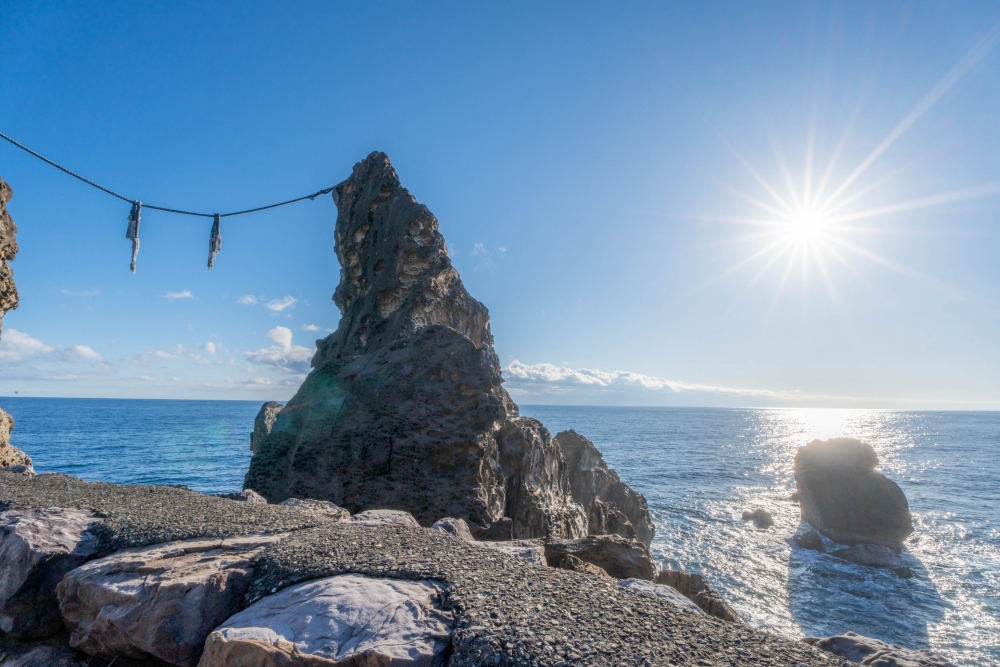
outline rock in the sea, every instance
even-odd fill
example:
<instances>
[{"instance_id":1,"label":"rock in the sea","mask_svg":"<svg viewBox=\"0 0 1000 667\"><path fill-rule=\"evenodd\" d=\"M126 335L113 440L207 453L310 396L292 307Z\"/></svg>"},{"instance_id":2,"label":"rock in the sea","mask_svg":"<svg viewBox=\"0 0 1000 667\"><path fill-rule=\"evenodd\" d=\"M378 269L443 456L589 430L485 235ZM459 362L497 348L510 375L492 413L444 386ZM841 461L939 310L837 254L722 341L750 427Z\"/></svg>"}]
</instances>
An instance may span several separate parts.
<instances>
[{"instance_id":1,"label":"rock in the sea","mask_svg":"<svg viewBox=\"0 0 1000 667\"><path fill-rule=\"evenodd\" d=\"M700 613L704 613L702 609L675 588L670 586L639 579L626 579L618 582L618 586L632 591L666 600L679 608Z\"/></svg>"},{"instance_id":2,"label":"rock in the sea","mask_svg":"<svg viewBox=\"0 0 1000 667\"><path fill-rule=\"evenodd\" d=\"M421 527L412 514L398 510L368 510L355 515L349 520L353 523L370 526L397 526L413 528Z\"/></svg>"},{"instance_id":3,"label":"rock in the sea","mask_svg":"<svg viewBox=\"0 0 1000 667\"><path fill-rule=\"evenodd\" d=\"M10 444L10 434L14 426L13 417L4 410L0 409L0 468L7 469L12 472L35 474L31 458L21 450ZM18 466L24 466L23 470Z\"/></svg>"},{"instance_id":4,"label":"rock in the sea","mask_svg":"<svg viewBox=\"0 0 1000 667\"><path fill-rule=\"evenodd\" d=\"M637 579L652 580L656 573L656 568L645 546L640 542L611 535L603 535L567 540L548 541L544 545L546 562L553 567L558 567L567 555L571 555L585 562L590 563L602 569L616 579Z\"/></svg>"},{"instance_id":5,"label":"rock in the sea","mask_svg":"<svg viewBox=\"0 0 1000 667\"><path fill-rule=\"evenodd\" d=\"M0 329L2 329L2 317L9 311L18 307L19 297L9 262L14 260L19 249L16 240L17 228L9 214L6 204L13 198L13 189L0 177Z\"/></svg>"},{"instance_id":6,"label":"rock in the sea","mask_svg":"<svg viewBox=\"0 0 1000 667\"><path fill-rule=\"evenodd\" d=\"M349 667L426 667L443 664L454 621L451 614L441 609L442 586L435 582L365 577L359 574L347 574L307 582L286 588L257 602L235 615L209 635L199 667L319 667L323 665Z\"/></svg>"},{"instance_id":7,"label":"rock in the sea","mask_svg":"<svg viewBox=\"0 0 1000 667\"><path fill-rule=\"evenodd\" d=\"M591 441L572 430L559 432L555 437L566 460L573 498L588 514L589 524L588 529L590 535L616 534L629 539L637 539L649 548L656 529L650 518L646 499L620 480L616 472L607 467L600 452Z\"/></svg>"},{"instance_id":8,"label":"rock in the sea","mask_svg":"<svg viewBox=\"0 0 1000 667\"><path fill-rule=\"evenodd\" d=\"M667 570L659 573L655 579L655 583L673 587L707 614L726 621L736 623L742 623L743 619L704 579L700 574Z\"/></svg>"},{"instance_id":9,"label":"rock in the sea","mask_svg":"<svg viewBox=\"0 0 1000 667\"><path fill-rule=\"evenodd\" d=\"M352 175L332 191L338 214L335 230L335 252L342 268L334 299L342 315L337 331L317 343L312 372L269 427L255 428L254 453L244 486L259 491L273 503L291 497L329 500L355 513L382 506L410 510L423 527L444 516L465 519L476 539L569 538L586 536L588 510L574 500L562 448L536 420L520 419L517 407L502 386L501 366L494 350L487 308L469 295L451 261L435 216L403 187L386 155L376 152L355 166ZM612 493L600 497L634 522L632 507L623 507ZM615 486L625 502L637 504L642 497ZM646 539L637 524L637 537Z\"/></svg>"},{"instance_id":10,"label":"rock in the sea","mask_svg":"<svg viewBox=\"0 0 1000 667\"><path fill-rule=\"evenodd\" d=\"M436 521L431 527L432 529L452 535L466 541L473 542L474 538L472 535L467 522L463 519L459 519L448 517Z\"/></svg>"},{"instance_id":11,"label":"rock in the sea","mask_svg":"<svg viewBox=\"0 0 1000 667\"><path fill-rule=\"evenodd\" d=\"M814 531L808 531L808 532L794 536L793 541L796 545L802 548L815 551L822 553L826 551L825 547L819 534Z\"/></svg>"},{"instance_id":12,"label":"rock in the sea","mask_svg":"<svg viewBox=\"0 0 1000 667\"><path fill-rule=\"evenodd\" d=\"M262 496L256 492L250 489L240 491L214 494L217 497L241 502L245 502L253 504L267 504L267 500Z\"/></svg>"},{"instance_id":13,"label":"rock in the sea","mask_svg":"<svg viewBox=\"0 0 1000 667\"><path fill-rule=\"evenodd\" d=\"M259 448L260 441L271 432L278 414L285 405L274 401L270 401L263 404L254 420L254 427L251 436L251 452L256 454Z\"/></svg>"},{"instance_id":14,"label":"rock in the sea","mask_svg":"<svg viewBox=\"0 0 1000 667\"><path fill-rule=\"evenodd\" d=\"M92 655L111 660L118 656L140 659L151 656L182 667L193 667L198 663L206 636L241 608L253 575L250 560L266 546L280 538L274 535L178 541L144 548L124 550L75 568L63 578L56 590L62 616L71 633L70 645Z\"/></svg>"},{"instance_id":15,"label":"rock in the sea","mask_svg":"<svg viewBox=\"0 0 1000 667\"><path fill-rule=\"evenodd\" d=\"M802 520L806 521L822 534L836 542L851 545L860 543L877 544L897 549L914 530L906 498L899 486L877 471L878 459L872 446L852 438L837 438L824 441L815 440L799 448L795 456L794 471Z\"/></svg>"},{"instance_id":16,"label":"rock in the sea","mask_svg":"<svg viewBox=\"0 0 1000 667\"><path fill-rule=\"evenodd\" d=\"M343 521L351 518L350 513L345 509L331 502L311 499L304 499L290 498L278 504L284 506L296 507L319 513L332 518Z\"/></svg>"},{"instance_id":17,"label":"rock in the sea","mask_svg":"<svg viewBox=\"0 0 1000 667\"><path fill-rule=\"evenodd\" d=\"M854 663L870 667L955 667L954 663L929 650L915 650L903 648L851 632L847 632L843 634L822 639L816 638L808 638L803 640L817 648L831 653Z\"/></svg>"},{"instance_id":18,"label":"rock in the sea","mask_svg":"<svg viewBox=\"0 0 1000 667\"><path fill-rule=\"evenodd\" d=\"M53 635L63 627L54 589L66 573L96 556L99 542L90 530L99 518L90 512L74 509L48 508L0 512L0 629L16 638L38 638Z\"/></svg>"},{"instance_id":19,"label":"rock in the sea","mask_svg":"<svg viewBox=\"0 0 1000 667\"><path fill-rule=\"evenodd\" d=\"M756 527L766 529L774 524L771 514L762 508L758 508L753 511L744 511L742 514L742 521L752 521Z\"/></svg>"},{"instance_id":20,"label":"rock in the sea","mask_svg":"<svg viewBox=\"0 0 1000 667\"><path fill-rule=\"evenodd\" d=\"M831 552L831 556L857 564L871 567L894 568L903 568L903 563L901 557L894 549L882 545L864 544L857 544L848 548L838 550Z\"/></svg>"}]
</instances>

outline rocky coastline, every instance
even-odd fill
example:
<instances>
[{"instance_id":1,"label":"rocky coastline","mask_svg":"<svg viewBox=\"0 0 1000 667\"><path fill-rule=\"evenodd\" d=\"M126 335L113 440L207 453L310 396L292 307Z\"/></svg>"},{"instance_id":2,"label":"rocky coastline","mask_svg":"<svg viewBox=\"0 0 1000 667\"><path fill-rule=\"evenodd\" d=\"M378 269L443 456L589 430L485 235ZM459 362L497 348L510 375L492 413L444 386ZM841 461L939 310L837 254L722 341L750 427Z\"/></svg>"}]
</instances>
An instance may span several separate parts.
<instances>
[{"instance_id":1,"label":"rocky coastline","mask_svg":"<svg viewBox=\"0 0 1000 667\"><path fill-rule=\"evenodd\" d=\"M211 496L180 487L90 483L58 473L35 474L29 457L8 442L13 420L0 410L0 667L42 666L317 667L652 665L842 665L844 658L860 664L939 667L949 664L926 652L906 651L854 634L799 642L752 629L701 575L661 570L648 551L656 532L645 499L608 467L594 444L571 429L552 436L541 422L522 416L504 388L486 307L468 294L449 258L436 218L405 189L384 153L371 153L332 194L338 210L335 235L341 278L333 298L343 314L336 332L318 342L312 371L288 404L265 402L253 424L251 461L242 491ZM865 445L809 443L794 462L803 520L874 565L884 549L896 554L912 528L905 498L894 484L877 473ZM17 250L6 205L12 190L0 180L0 309L17 306L8 262ZM774 522L760 510L745 517L764 529ZM796 539L804 549L822 539ZM853 494L840 493L846 475Z\"/></svg>"}]
</instances>

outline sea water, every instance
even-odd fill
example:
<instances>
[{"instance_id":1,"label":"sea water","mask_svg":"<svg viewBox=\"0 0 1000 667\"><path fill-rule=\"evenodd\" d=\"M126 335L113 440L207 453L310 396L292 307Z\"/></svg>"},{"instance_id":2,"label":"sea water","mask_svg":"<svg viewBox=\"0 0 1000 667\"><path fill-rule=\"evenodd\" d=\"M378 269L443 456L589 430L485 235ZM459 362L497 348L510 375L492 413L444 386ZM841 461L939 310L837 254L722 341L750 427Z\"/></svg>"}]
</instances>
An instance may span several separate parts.
<instances>
[{"instance_id":1,"label":"sea water","mask_svg":"<svg viewBox=\"0 0 1000 667\"><path fill-rule=\"evenodd\" d=\"M836 634L849 630L913 648L934 648L960 665L1000 666L1000 413L849 410L633 408L522 406L522 414L540 419L552 433L571 428L593 440L622 479L646 496L657 531L651 551L663 567L701 573L753 626L793 638ZM136 483L184 484L204 492L240 489L250 459L249 437L260 402L52 399L14 398L0 400L17 422L11 441L32 455L37 471L60 471L89 480ZM801 529L797 504L789 500L794 488L792 465L795 449L811 439L843 436L860 438L875 447L884 473L899 484L909 501L916 529L902 556L911 576L856 565L794 546L790 538ZM772 513L774 526L764 531L740 519L742 512L760 507Z\"/></svg>"}]
</instances>

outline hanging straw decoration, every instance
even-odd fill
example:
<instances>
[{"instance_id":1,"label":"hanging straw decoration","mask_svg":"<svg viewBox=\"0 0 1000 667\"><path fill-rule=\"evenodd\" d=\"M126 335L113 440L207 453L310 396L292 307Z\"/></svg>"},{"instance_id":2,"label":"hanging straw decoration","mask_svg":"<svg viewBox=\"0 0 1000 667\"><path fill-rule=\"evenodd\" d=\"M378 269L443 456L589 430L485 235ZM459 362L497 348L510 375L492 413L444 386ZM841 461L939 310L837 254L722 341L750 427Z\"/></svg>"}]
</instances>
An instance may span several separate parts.
<instances>
[{"instance_id":1,"label":"hanging straw decoration","mask_svg":"<svg viewBox=\"0 0 1000 667\"><path fill-rule=\"evenodd\" d=\"M214 219L211 231L209 243L208 269L213 268L215 256L221 251L221 238L220 227L221 217L218 213L214 214Z\"/></svg>"},{"instance_id":2,"label":"hanging straw decoration","mask_svg":"<svg viewBox=\"0 0 1000 667\"><path fill-rule=\"evenodd\" d=\"M126 238L132 240L132 252L130 270L134 275L136 272L136 260L140 245L139 232L142 204L138 201L133 201L131 211L128 218L128 225L126 234Z\"/></svg>"}]
</instances>

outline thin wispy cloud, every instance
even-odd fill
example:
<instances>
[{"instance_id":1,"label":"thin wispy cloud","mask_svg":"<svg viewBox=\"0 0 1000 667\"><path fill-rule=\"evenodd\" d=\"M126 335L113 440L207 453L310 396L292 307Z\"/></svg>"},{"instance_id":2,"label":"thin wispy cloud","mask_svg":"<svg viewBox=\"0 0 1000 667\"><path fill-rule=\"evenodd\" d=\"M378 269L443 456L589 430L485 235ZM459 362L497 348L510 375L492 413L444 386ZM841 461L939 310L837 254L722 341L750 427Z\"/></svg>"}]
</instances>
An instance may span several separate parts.
<instances>
[{"instance_id":1,"label":"thin wispy cloud","mask_svg":"<svg viewBox=\"0 0 1000 667\"><path fill-rule=\"evenodd\" d=\"M317 325L313 324L305 324L307 325L303 325L302 329L306 331L313 331L311 332L319 331L320 329Z\"/></svg>"},{"instance_id":2,"label":"thin wispy cloud","mask_svg":"<svg viewBox=\"0 0 1000 667\"><path fill-rule=\"evenodd\" d=\"M185 299L189 299L194 298L190 290L185 290L181 292L168 292L161 297L170 300Z\"/></svg>"},{"instance_id":3,"label":"thin wispy cloud","mask_svg":"<svg viewBox=\"0 0 1000 667\"><path fill-rule=\"evenodd\" d=\"M257 296L246 294L237 299L237 303L243 305L256 305L260 300Z\"/></svg>"},{"instance_id":4,"label":"thin wispy cloud","mask_svg":"<svg viewBox=\"0 0 1000 667\"><path fill-rule=\"evenodd\" d=\"M281 312L288 308L292 307L299 300L291 296L287 296L283 298L272 300L266 304L267 308L275 312Z\"/></svg>"},{"instance_id":5,"label":"thin wispy cloud","mask_svg":"<svg viewBox=\"0 0 1000 667\"><path fill-rule=\"evenodd\" d=\"M84 291L80 291L65 289L60 290L61 294L69 296L80 297L92 297L96 296L100 294L100 289L96 289Z\"/></svg>"}]
</instances>

